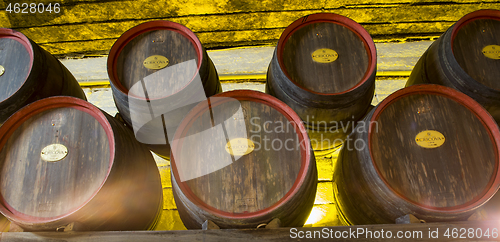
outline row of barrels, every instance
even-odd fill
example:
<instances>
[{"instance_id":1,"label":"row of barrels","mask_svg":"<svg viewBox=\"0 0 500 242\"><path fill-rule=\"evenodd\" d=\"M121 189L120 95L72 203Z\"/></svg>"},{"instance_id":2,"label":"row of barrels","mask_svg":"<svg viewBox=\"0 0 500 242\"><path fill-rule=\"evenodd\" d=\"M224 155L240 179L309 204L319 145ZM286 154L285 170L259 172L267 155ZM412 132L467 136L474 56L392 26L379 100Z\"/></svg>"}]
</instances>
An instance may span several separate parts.
<instances>
[{"instance_id":1,"label":"row of barrels","mask_svg":"<svg viewBox=\"0 0 500 242\"><path fill-rule=\"evenodd\" d=\"M494 195L499 187L500 135L496 121L498 96L494 80L498 64L500 46L495 46L500 20L500 11L482 10L465 16L432 45L417 64L408 82L409 87L394 93L372 110L370 106L375 90L376 48L368 32L351 19L335 14L313 14L295 21L282 33L269 67L266 88L267 94L246 90L222 92L215 67L195 34L182 25L167 21L152 21L137 26L124 33L113 46L108 57L108 72L114 99L122 121L114 118L85 101L85 96L72 76L56 59L18 32L5 30L0 34L2 71L0 82L5 114L0 128L1 200L0 212L25 230L52 230L76 221L86 230L130 230L151 228L159 217L162 200L161 184L157 168L148 149L171 160L174 198L186 228L200 228L207 219L222 228L254 228L279 217L282 226L303 226L310 212L316 195L317 173L313 150L335 149L343 143L334 176L337 204L346 221L351 224L392 223L401 216L412 214L427 221L464 220ZM413 85L420 83L434 83L443 85Z\"/></svg>"}]
</instances>

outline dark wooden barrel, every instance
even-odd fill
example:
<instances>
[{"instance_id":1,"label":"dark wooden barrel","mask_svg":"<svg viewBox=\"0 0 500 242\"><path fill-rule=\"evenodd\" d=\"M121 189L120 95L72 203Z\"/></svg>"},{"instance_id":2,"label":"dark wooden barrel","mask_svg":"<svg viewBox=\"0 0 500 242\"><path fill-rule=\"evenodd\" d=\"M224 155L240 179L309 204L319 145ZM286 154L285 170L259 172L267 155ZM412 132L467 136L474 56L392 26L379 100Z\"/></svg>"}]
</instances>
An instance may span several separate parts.
<instances>
[{"instance_id":1,"label":"dark wooden barrel","mask_svg":"<svg viewBox=\"0 0 500 242\"><path fill-rule=\"evenodd\" d=\"M366 113L374 96L376 66L376 48L368 32L360 25L347 17L330 13L320 13L306 16L297 20L285 29L280 38L268 69L267 77L266 92L280 99L292 108L301 118L305 123L314 150L324 150L339 146L352 129L355 122L361 119Z\"/></svg>"},{"instance_id":2,"label":"dark wooden barrel","mask_svg":"<svg viewBox=\"0 0 500 242\"><path fill-rule=\"evenodd\" d=\"M199 104L188 114L179 127L172 144L171 173L174 198L184 225L189 229L199 229L206 220L211 220L221 228L255 228L260 225L268 223L275 218L279 218L283 226L303 226L311 211L315 198L317 182L317 173L315 160L306 131L300 119L292 109L274 97L263 93L247 90L239 90L218 94Z\"/></svg>"},{"instance_id":3,"label":"dark wooden barrel","mask_svg":"<svg viewBox=\"0 0 500 242\"><path fill-rule=\"evenodd\" d=\"M497 79L500 74L500 11L496 10L479 10L466 15L446 31L439 39L434 42L418 61L410 76L406 86L417 84L427 83L438 84L454 88L462 92L471 97L486 108L498 123L500 120L500 84Z\"/></svg>"},{"instance_id":4,"label":"dark wooden barrel","mask_svg":"<svg viewBox=\"0 0 500 242\"><path fill-rule=\"evenodd\" d=\"M189 110L200 101L204 101L207 97L222 91L215 67L195 34L183 25L168 21L161 20L143 23L125 32L115 43L111 49L108 58L108 69L114 100L117 108L127 125L133 129L137 139L148 146L153 151L166 159L170 154L170 147L168 143L168 137L173 135L177 126Z\"/></svg>"},{"instance_id":5,"label":"dark wooden barrel","mask_svg":"<svg viewBox=\"0 0 500 242\"><path fill-rule=\"evenodd\" d=\"M2 123L12 114L27 104L46 97L61 95L77 97L86 100L85 94L72 74L55 58L49 53L40 47L21 33L11 29L0 28L0 123Z\"/></svg>"},{"instance_id":6,"label":"dark wooden barrel","mask_svg":"<svg viewBox=\"0 0 500 242\"><path fill-rule=\"evenodd\" d=\"M386 98L362 120L348 137L340 153L334 172L334 186L336 201L344 218L351 224L394 223L397 218L409 214L428 222L464 220L495 194L500 185L499 166L500 134L497 124L484 108L468 96L453 89L438 85L415 85L398 91Z\"/></svg>"},{"instance_id":7,"label":"dark wooden barrel","mask_svg":"<svg viewBox=\"0 0 500 242\"><path fill-rule=\"evenodd\" d=\"M149 150L135 140L133 133L120 122L86 101L71 97L51 97L34 102L12 115L0 128L0 196L1 200L0 212L14 223L29 231L53 230L74 222L83 230L140 230L147 229L154 224L162 207L162 190L159 172L155 162Z\"/></svg>"}]
</instances>

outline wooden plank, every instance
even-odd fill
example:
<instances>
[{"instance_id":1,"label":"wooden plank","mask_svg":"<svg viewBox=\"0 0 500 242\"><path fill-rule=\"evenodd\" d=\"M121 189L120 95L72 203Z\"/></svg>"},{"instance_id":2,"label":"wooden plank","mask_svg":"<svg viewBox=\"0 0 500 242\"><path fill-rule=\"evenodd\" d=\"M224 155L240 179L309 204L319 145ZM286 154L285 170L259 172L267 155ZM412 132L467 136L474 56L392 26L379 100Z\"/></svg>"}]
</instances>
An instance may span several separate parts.
<instances>
[{"instance_id":1,"label":"wooden plank","mask_svg":"<svg viewBox=\"0 0 500 242\"><path fill-rule=\"evenodd\" d=\"M438 36L462 16L472 11L483 8L500 9L500 3L483 3L481 4L467 4L431 5L390 5L386 7L352 8L332 10L327 11L340 14L352 18L363 25L374 37L387 40L396 36L429 35ZM204 15L172 18L168 19L185 25L193 30L207 47L251 45L276 42L284 28L296 19L323 10L301 10L302 11L266 12L244 13L220 15ZM46 46L49 51L54 54L80 53L93 52L100 53L108 51L116 38L129 29L141 23L152 19L139 19L147 16L139 16L133 20L123 20L119 22L92 22L92 18L78 18L78 21L84 21L77 24L57 25L18 29L36 42ZM99 11L105 11L104 7ZM27 15L29 19L33 15ZM43 23L43 19L38 22Z\"/></svg>"},{"instance_id":2,"label":"wooden plank","mask_svg":"<svg viewBox=\"0 0 500 242\"><path fill-rule=\"evenodd\" d=\"M140 23L140 21L130 21L132 22L90 24L80 25L58 26L52 26L22 30L23 33L31 39L41 45L50 44L62 44L74 42L95 41L104 41L108 40L113 42L124 32ZM256 41L277 41L281 35L286 26L278 28L269 28L245 30L244 26L236 27L227 30L219 30L217 29L213 32L198 32L197 35L201 42L206 45L210 45L235 42ZM438 34L443 32L451 26L454 22L421 22L415 23L393 23L371 24L364 25L365 29L373 36L384 35L413 34L417 34L434 33ZM99 47L96 51L100 51ZM52 54L59 54L52 52L51 50ZM230 19L224 19L230 21Z\"/></svg>"},{"instance_id":3,"label":"wooden plank","mask_svg":"<svg viewBox=\"0 0 500 242\"><path fill-rule=\"evenodd\" d=\"M206 48L216 47L231 46L258 45L266 44L275 45L284 29L284 28L278 29L253 30L233 31L227 31L198 33L197 36ZM421 35L427 35L427 39L437 37L449 27L453 23L445 22L440 22L436 23L406 23L392 24L370 25L364 27L369 31L376 42L395 39L403 39L413 36L417 33ZM50 53L56 55L64 55L72 53L95 53L105 54L109 52L116 39L111 38L107 39L100 39L77 41L43 43L39 44ZM383 34L387 31L393 31L397 34L389 35Z\"/></svg>"},{"instance_id":4,"label":"wooden plank","mask_svg":"<svg viewBox=\"0 0 500 242\"><path fill-rule=\"evenodd\" d=\"M468 13L467 9L491 8L487 5L494 5L500 2L491 0L472 4L471 0L466 0L458 2L443 2L427 0L422 5L422 2L399 0L374 0L370 1L362 0L354 2L344 1L339 2L335 1L316 0L304 2L299 0L286 1L282 0L254 1L255 0L235 1L219 0L214 3L202 0L187 1L181 0L176 1L158 0L153 6L146 0L138 1L119 1L120 7L116 7L117 2L113 1L93 2L81 2L62 5L60 13L27 14L11 13L1 10L0 15L10 20L10 24L2 26L12 28L20 28L93 22L120 21L132 20L182 17L202 15L224 15L243 14L259 12L263 13L272 12L300 11L309 10L322 11L323 9L344 11L362 8L382 9L387 8L397 8L401 10L393 19L405 20L413 17L426 19L437 18L456 21L458 15ZM384 19L389 17L385 14L379 15L379 11L373 10L361 15L357 14L352 15L356 21L364 21L357 18L373 14ZM408 9L418 9L423 7L429 11L422 11L417 14L406 13ZM451 7L464 10L455 12L445 11Z\"/></svg>"},{"instance_id":5,"label":"wooden plank","mask_svg":"<svg viewBox=\"0 0 500 242\"><path fill-rule=\"evenodd\" d=\"M104 241L112 242L133 241L149 241L153 242L174 241L220 241L224 240L239 241L302 241L309 238L315 238L315 241L331 241L339 238L345 241L372 241L376 239L385 241L389 235L394 239L401 235L403 240L408 238L421 241L454 241L461 236L466 239L479 241L498 240L498 221L488 221L485 222L428 223L408 224L373 225L351 226L344 226L317 228L312 227L306 228L278 228L274 229L220 230L156 231L118 231L96 232L73 232L69 233L53 232L40 232L2 233L0 237L2 241ZM474 232L479 231L477 236L472 233L468 235L469 228ZM495 238L491 237L493 228L495 232ZM487 230L489 236L483 236ZM451 233L456 230L456 234ZM449 236L444 235L448 232Z\"/></svg>"},{"instance_id":6,"label":"wooden plank","mask_svg":"<svg viewBox=\"0 0 500 242\"><path fill-rule=\"evenodd\" d=\"M314 0L305 2L298 0L269 0L265 1L243 0L245 1L235 0L225 1L221 0L214 2L202 0L193 0L189 1L183 0L172 1L166 0L157 0L153 5L147 0L130 1L92 2L84 2L73 5L69 5L61 6L61 13L57 14L52 13L34 14L18 14L1 11L0 15L7 15L11 22L10 28L28 27L74 23L92 22L114 20L146 19L163 18L181 16L233 13L240 13L262 11L283 11L313 9L321 9L325 0Z\"/></svg>"},{"instance_id":7,"label":"wooden plank","mask_svg":"<svg viewBox=\"0 0 500 242\"><path fill-rule=\"evenodd\" d=\"M395 23L432 22L454 22L466 14L475 10L488 8L495 9L500 9L500 3L489 3L487 4L453 4L436 6L432 5L413 6L409 5L392 5L385 7L354 8L330 10L315 9L311 10L260 12L229 14L216 14L196 15L181 17L170 17L163 12L156 14L149 14L147 8L144 14L140 11L128 15L126 19L120 19L113 15L107 17L105 12L113 12L110 8L100 7L96 10L100 18L96 19L92 17L93 10L89 10L88 17L82 9L75 12L63 22L63 18L55 18L56 23L35 17L39 15L18 15L23 19L9 18L13 26L4 25L4 27L16 28L39 43L109 38L116 38L127 30L143 22L158 19L164 19L180 23L190 28L194 32L209 32L264 29L284 28L297 19L310 14L321 12L331 12L351 18L361 24ZM34 20L32 24L23 24L22 21ZM383 34L391 34L390 30ZM0 12L0 18L4 13ZM84 16L75 16L81 14ZM444 12L449 14L442 14Z\"/></svg>"},{"instance_id":8,"label":"wooden plank","mask_svg":"<svg viewBox=\"0 0 500 242\"><path fill-rule=\"evenodd\" d=\"M182 13L187 11L186 8L191 13L201 12L202 15L203 13L201 9L189 9L189 7L198 6L198 8L211 9L216 9L220 11L220 13L228 13L231 11L240 11L249 10L258 11L262 9L267 10L286 10L309 9L320 9L324 7L334 7L338 8L343 7L348 7L364 5L373 5L373 6L403 3L417 5L427 4L438 5L453 3L478 3L478 0L392 0L349 0L329 1L321 0L305 3L299 1L295 2L279 0L261 1L258 2L250 0L242 1L239 4L234 1L222 0L217 0L210 2L198 0L194 4L186 5L183 10L183 5L174 2L168 2L177 6L172 9L177 9ZM58 2L63 6L72 6L98 4L126 4L134 1L112 0L61 0L57 1L49 0L40 0L36 3L45 3L45 4ZM8 5L10 1L2 1L0 4L0 10L4 10ZM141 7L147 6L147 1L140 0L134 5ZM490 2L498 2L498 0L482 0L483 3ZM159 7L161 3L167 3L166 2L157 2ZM27 2L29 1L18 1L20 3ZM223 8L228 6L232 6L232 8ZM186 1L178 1L183 2L189 3ZM169 6L163 5L164 8Z\"/></svg>"},{"instance_id":9,"label":"wooden plank","mask_svg":"<svg viewBox=\"0 0 500 242\"><path fill-rule=\"evenodd\" d=\"M492 3L498 3L498 0L485 0L481 1L473 0L348 0L350 1L345 0L343 1L327 1L325 7L326 8L337 8L344 7L348 8L381 7L386 7L390 5L404 4L408 4L414 6L422 5L435 6L435 8L439 8L446 5L453 4L469 4Z\"/></svg>"}]
</instances>

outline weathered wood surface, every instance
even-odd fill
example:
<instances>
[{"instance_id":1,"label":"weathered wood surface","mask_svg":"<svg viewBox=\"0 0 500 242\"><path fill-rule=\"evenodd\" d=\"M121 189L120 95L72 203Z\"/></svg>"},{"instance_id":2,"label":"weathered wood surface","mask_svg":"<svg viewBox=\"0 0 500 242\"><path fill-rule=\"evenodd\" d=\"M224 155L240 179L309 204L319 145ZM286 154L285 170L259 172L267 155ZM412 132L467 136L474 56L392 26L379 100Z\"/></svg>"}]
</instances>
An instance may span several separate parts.
<instances>
[{"instance_id":1,"label":"weathered wood surface","mask_svg":"<svg viewBox=\"0 0 500 242\"><path fill-rule=\"evenodd\" d=\"M153 8L147 0L135 1L96 1L61 1L61 13L20 14L0 12L0 21L4 27L18 29L54 54L85 53L93 52L103 53L108 52L113 42L124 32L139 23L156 19L166 19L183 24L197 33L203 44L208 47L249 45L250 44L275 43L284 28L299 17L318 12L332 12L349 17L362 24L377 40L405 39L417 36L425 38L438 36L462 16L477 9L500 9L499 0L490 0L479 3L472 1L409 1L405 0L341 1L314 0L306 3L298 0L290 1L274 0L261 2L252 0L240 1L219 0L214 3L201 0L193 1L170 1L162 0L155 3ZM2 2L3 8L7 7L6 2Z\"/></svg>"},{"instance_id":2,"label":"weathered wood surface","mask_svg":"<svg viewBox=\"0 0 500 242\"><path fill-rule=\"evenodd\" d=\"M86 99L85 95L75 79L67 69L53 56L44 50L20 33L9 29L2 28L0 31L1 36L0 41L0 64L3 70L0 76L0 123L4 122L8 117L21 108L26 105L40 99L52 96L61 95L74 96L82 99Z\"/></svg>"},{"instance_id":3,"label":"weathered wood surface","mask_svg":"<svg viewBox=\"0 0 500 242\"><path fill-rule=\"evenodd\" d=\"M371 143L373 159L382 176L395 191L410 200L427 206L438 207L450 207L463 205L471 201L481 194L489 185L490 180L494 175L496 162L495 147L490 138L489 132L480 120L470 110L456 102L444 97L433 95L412 95L394 102L383 111L378 118L378 132L374 132L371 137ZM445 143L438 148L425 149L415 144L415 137L421 132L426 130L434 130L440 132L445 138Z\"/></svg>"},{"instance_id":4,"label":"weathered wood surface","mask_svg":"<svg viewBox=\"0 0 500 242\"><path fill-rule=\"evenodd\" d=\"M168 58L168 67L189 61L194 59L194 63L198 63L197 49L188 39L180 33L169 30L157 30L137 35L134 39L127 43L119 53L117 58L116 69L118 80L127 90L131 90L135 84L141 81L151 80L147 85L147 98L156 99L164 97L177 91L188 84L192 80L195 75L196 69L196 65L189 65L189 69L184 69L176 71L165 72L161 75L153 75L158 69L154 69L146 68L143 63L149 56L158 55ZM145 94L132 93L133 96ZM151 81L152 77L156 78Z\"/></svg>"},{"instance_id":5,"label":"weathered wood surface","mask_svg":"<svg viewBox=\"0 0 500 242\"><path fill-rule=\"evenodd\" d=\"M24 85L27 78L31 69L31 63L32 59L25 47L18 41L13 39L7 38L0 38L0 49L2 50L0 56L0 62L3 68L4 72L0 78L0 101L4 101L9 98Z\"/></svg>"},{"instance_id":6,"label":"weathered wood surface","mask_svg":"<svg viewBox=\"0 0 500 242\"><path fill-rule=\"evenodd\" d=\"M279 218L285 226L303 226L313 205L317 180L316 164L308 142L303 140L306 135L298 117L273 97L254 91L235 91L223 96L217 95L211 98L211 110L200 105L194 108L184 120L176 134L176 142L172 152L173 156L172 163L172 187L180 214L187 228L201 228L200 221L211 220L221 228L254 228L261 224L270 222L274 218ZM252 144L248 154L243 154L236 151L238 145L245 147L246 143L242 144L236 143L235 139L250 140ZM228 142L235 145L234 151L228 152L226 146ZM191 119L197 112L201 115ZM193 177L192 172L199 175ZM195 151L192 147L199 147Z\"/></svg>"},{"instance_id":7,"label":"weathered wood surface","mask_svg":"<svg viewBox=\"0 0 500 242\"><path fill-rule=\"evenodd\" d=\"M500 90L500 84L498 81L498 77L500 74L500 61L488 58L484 56L482 49L490 45L498 45L500 41L500 23L499 19L480 19L469 23L459 29L453 40L453 52L456 59L461 68L470 76L475 80L490 88ZM500 51L497 46L497 51Z\"/></svg>"},{"instance_id":8,"label":"weathered wood surface","mask_svg":"<svg viewBox=\"0 0 500 242\"><path fill-rule=\"evenodd\" d=\"M301 150L294 147L290 150L273 150L270 144L262 141L267 139L272 141L277 139L283 141L290 139L297 143L298 137L294 129L288 129L284 132L267 134L263 130L263 122L270 121L265 130L272 130L279 129L278 125L289 124L287 118L277 110L267 105L253 102L243 101L240 104L245 116L244 121L226 122L225 128L231 138L247 137L257 143L256 149L249 154L242 156L234 163L220 170L186 182L195 195L208 205L220 210L231 213L255 212L270 207L285 196L297 179L298 174L301 168ZM214 117L218 122L225 121L219 115L230 111L235 105L234 101L218 106L204 112L202 116L198 117L186 135L186 140L182 151L193 156L182 158L201 160L207 158L207 162L216 161L222 161L229 156L228 152L224 149L201 148L200 151L210 150L211 153L193 151L193 147L200 147L200 145L214 144L214 148L224 146L228 141L225 136L206 137L202 138L213 138L209 141L198 138L190 139L187 136L194 135L204 130L209 129L211 124L210 119L212 113L220 117ZM250 125L250 120L253 116L259 118L257 125ZM247 126L244 135L240 136L240 130L242 124Z\"/></svg>"},{"instance_id":9,"label":"weathered wood surface","mask_svg":"<svg viewBox=\"0 0 500 242\"><path fill-rule=\"evenodd\" d=\"M416 84L429 83L442 85L454 88L466 94L482 105L499 123L500 121L500 90L498 84L495 80L499 72L499 64L497 59L492 59L483 54L483 47L490 45L496 45L498 50L498 34L500 31L500 11L496 10L482 10L466 15L455 25L447 30L439 39L434 42L418 61L413 69L406 85L408 86Z\"/></svg>"},{"instance_id":10,"label":"weathered wood surface","mask_svg":"<svg viewBox=\"0 0 500 242\"><path fill-rule=\"evenodd\" d=\"M125 231L119 232L115 231L105 232L60 232L16 233L8 232L0 234L0 239L7 242L28 241L66 241L70 242L77 241L83 242L88 241L106 241L110 242L135 241L161 242L168 241L180 242L185 241L239 241L243 242L252 241L301 241L313 239L315 241L330 241L334 240L351 241L387 241L390 234L393 240L398 239L397 236L403 236L398 240L427 241L455 241L459 240L490 241L498 241L498 234L493 239L492 230L498 231L498 221L481 222L439 223L405 224L395 225L368 225L362 226L314 228L292 228L229 230L200 230L178 231L141 231L131 232ZM468 235L468 229L479 231L477 235ZM484 235L487 230L489 236ZM326 229L326 233L321 232ZM336 234L341 238L336 238Z\"/></svg>"},{"instance_id":11,"label":"weathered wood surface","mask_svg":"<svg viewBox=\"0 0 500 242\"><path fill-rule=\"evenodd\" d=\"M3 148L0 157L2 164L2 177L0 177L0 187L5 203L24 214L35 217L57 217L71 212L89 200L98 189L105 179L109 166L110 153L108 140L105 131L96 119L89 114L75 109L68 109L50 110L30 118L16 130ZM50 144L64 144L69 150L63 162L49 162L42 160L40 151Z\"/></svg>"},{"instance_id":12,"label":"weathered wood surface","mask_svg":"<svg viewBox=\"0 0 500 242\"><path fill-rule=\"evenodd\" d=\"M145 144L158 155L166 158L170 157L170 150L169 141L175 132L175 129L186 114L196 103L222 91L215 67L197 38L190 30L180 24L169 21L151 21L135 27L121 36L113 46L107 61L108 72L115 102L122 118L129 128L133 129L137 140ZM143 64L150 58L158 58L158 56L164 59L164 65L151 68Z\"/></svg>"},{"instance_id":13,"label":"weathered wood surface","mask_svg":"<svg viewBox=\"0 0 500 242\"><path fill-rule=\"evenodd\" d=\"M123 123L104 113L91 104L79 99L70 97L52 97L35 102L11 116L0 128L2 151L0 155L0 166L1 170L0 189L3 203L0 208L3 214L22 228L29 231L54 230L76 221L78 227L88 230L139 230L146 229L153 225L161 210L162 192L159 172L149 151L136 141L131 131L124 127ZM66 154L55 159L48 159L43 157L45 151L53 152L51 144L58 144L63 147L57 154Z\"/></svg>"},{"instance_id":14,"label":"weathered wood surface","mask_svg":"<svg viewBox=\"0 0 500 242\"><path fill-rule=\"evenodd\" d=\"M374 94L376 67L376 48L371 37L359 24L340 15L332 14L313 14L300 19L291 24L284 32L277 45L275 53L271 60L267 74L266 92L276 97L291 107L301 118L305 123L314 150L325 150L338 147L354 127L354 122L361 119L367 111ZM326 52L330 57L325 59L313 56L324 56Z\"/></svg>"},{"instance_id":15,"label":"weathered wood surface","mask_svg":"<svg viewBox=\"0 0 500 242\"><path fill-rule=\"evenodd\" d=\"M452 89L437 85L419 85L400 90L387 98L372 111L358 125L344 145L336 165L334 175L336 202L347 219L352 224L389 223L402 216L410 214L426 221L446 221L467 219L480 205L492 197L499 185L498 168L498 154L499 146L497 142L498 127L489 114L469 97Z\"/></svg>"},{"instance_id":16,"label":"weathered wood surface","mask_svg":"<svg viewBox=\"0 0 500 242\"><path fill-rule=\"evenodd\" d=\"M291 35L283 46L279 46L276 48L283 48L283 56L277 57L282 59L284 65L282 69L293 82L306 89L321 93L340 93L350 89L360 82L367 71L369 59L369 54L364 42L355 32L341 25L332 23L314 23L299 29ZM320 49L325 49L334 50L337 55L337 59L329 63L320 63L311 58L311 54Z\"/></svg>"}]
</instances>

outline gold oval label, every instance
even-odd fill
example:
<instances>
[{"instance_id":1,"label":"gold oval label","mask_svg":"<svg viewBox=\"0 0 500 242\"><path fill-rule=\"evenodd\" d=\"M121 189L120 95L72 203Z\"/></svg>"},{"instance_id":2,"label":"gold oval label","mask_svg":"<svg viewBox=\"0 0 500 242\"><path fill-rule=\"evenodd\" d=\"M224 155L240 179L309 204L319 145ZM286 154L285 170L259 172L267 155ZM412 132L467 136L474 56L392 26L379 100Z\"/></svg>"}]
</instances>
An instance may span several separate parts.
<instances>
[{"instance_id":1,"label":"gold oval label","mask_svg":"<svg viewBox=\"0 0 500 242\"><path fill-rule=\"evenodd\" d=\"M312 58L315 62L322 63L330 63L334 61L338 58L338 53L334 50L326 48L322 48L317 50L312 53Z\"/></svg>"},{"instance_id":2,"label":"gold oval label","mask_svg":"<svg viewBox=\"0 0 500 242\"><path fill-rule=\"evenodd\" d=\"M169 60L165 57L160 55L152 55L144 60L143 63L144 67L149 68L147 69L152 69L156 70L161 69L165 67L169 64Z\"/></svg>"},{"instance_id":3,"label":"gold oval label","mask_svg":"<svg viewBox=\"0 0 500 242\"><path fill-rule=\"evenodd\" d=\"M482 49L482 53L488 58L493 59L500 59L500 46L498 45L488 45Z\"/></svg>"},{"instance_id":4,"label":"gold oval label","mask_svg":"<svg viewBox=\"0 0 500 242\"><path fill-rule=\"evenodd\" d=\"M228 153L232 155L236 155L241 156L246 155L252 152L255 148L255 144L251 140L244 138L236 138L231 140L226 144L225 148Z\"/></svg>"},{"instance_id":5,"label":"gold oval label","mask_svg":"<svg viewBox=\"0 0 500 242\"><path fill-rule=\"evenodd\" d=\"M42 149L41 154L41 158L46 161L50 162L54 162L59 161L63 159L67 156L68 152L68 150L64 145L60 144L51 144Z\"/></svg>"},{"instance_id":6,"label":"gold oval label","mask_svg":"<svg viewBox=\"0 0 500 242\"><path fill-rule=\"evenodd\" d=\"M416 143L420 146L424 148L435 148L439 147L444 144L445 140L445 136L441 133L437 131L433 130L426 130L417 134L415 138Z\"/></svg>"}]
</instances>

